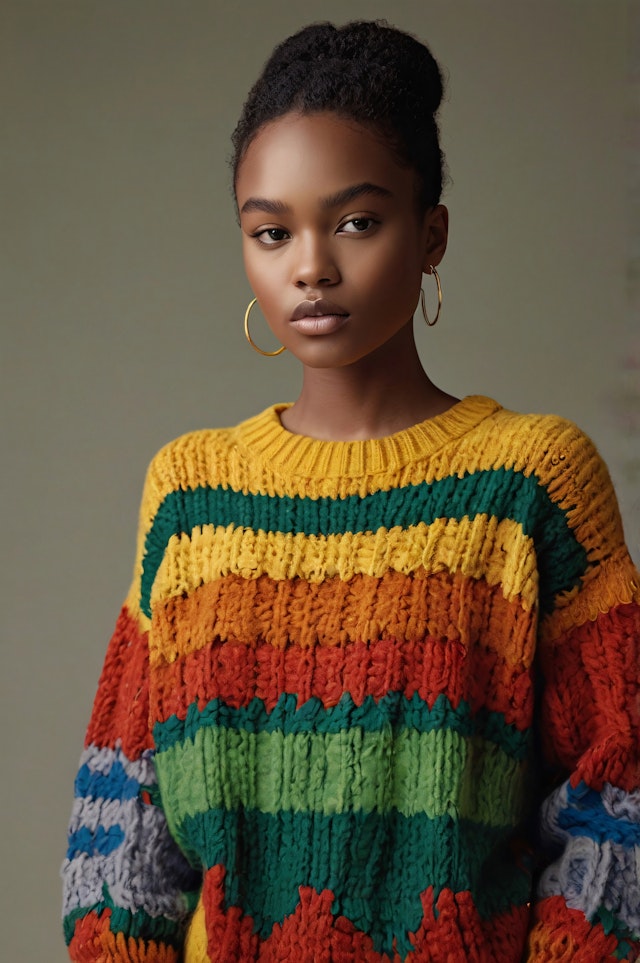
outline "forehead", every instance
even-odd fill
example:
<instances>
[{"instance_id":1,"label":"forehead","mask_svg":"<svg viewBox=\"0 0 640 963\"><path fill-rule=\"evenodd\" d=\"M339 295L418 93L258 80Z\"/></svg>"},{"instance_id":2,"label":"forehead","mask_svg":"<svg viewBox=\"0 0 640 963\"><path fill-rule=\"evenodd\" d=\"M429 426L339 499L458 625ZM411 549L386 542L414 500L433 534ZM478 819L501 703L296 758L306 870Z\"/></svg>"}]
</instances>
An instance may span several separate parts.
<instances>
[{"instance_id":1,"label":"forehead","mask_svg":"<svg viewBox=\"0 0 640 963\"><path fill-rule=\"evenodd\" d=\"M283 200L303 195L308 199L315 196L319 199L350 184L368 182L384 188L397 198L414 199L416 177L413 171L399 164L395 154L380 135L356 122L328 112L312 114L290 113L265 125L251 143L240 165L236 185L236 195L240 210L247 198L255 196Z\"/></svg>"}]
</instances>

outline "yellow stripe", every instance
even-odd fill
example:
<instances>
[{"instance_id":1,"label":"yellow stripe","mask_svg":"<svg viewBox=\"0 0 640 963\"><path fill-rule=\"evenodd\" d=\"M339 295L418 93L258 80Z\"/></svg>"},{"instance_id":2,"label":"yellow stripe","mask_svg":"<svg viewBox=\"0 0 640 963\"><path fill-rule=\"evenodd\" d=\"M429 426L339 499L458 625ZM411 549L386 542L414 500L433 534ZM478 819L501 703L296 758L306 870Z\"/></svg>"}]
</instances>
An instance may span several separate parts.
<instances>
[{"instance_id":1,"label":"yellow stripe","mask_svg":"<svg viewBox=\"0 0 640 963\"><path fill-rule=\"evenodd\" d=\"M151 626L151 620L140 609L140 584L137 577L131 585L125 600L125 604L130 614L136 619L141 632L142 633L149 631Z\"/></svg>"},{"instance_id":2,"label":"yellow stripe","mask_svg":"<svg viewBox=\"0 0 640 963\"><path fill-rule=\"evenodd\" d=\"M537 575L531 539L524 535L519 524L511 520L498 521L492 516L481 515L469 520L438 519L430 525L421 524L408 528L381 529L373 533L348 533L326 536L255 531L243 528L204 526L188 534L173 535L169 542L153 587L152 604L174 596L188 594L201 585L230 574L253 580L263 575L276 580L299 578L315 583L336 576L345 581L358 573L379 578L391 569L408 575L422 569L427 574L444 571L486 580L489 585L499 585L507 601L518 600L527 611L535 606L537 595Z\"/></svg>"},{"instance_id":3,"label":"yellow stripe","mask_svg":"<svg viewBox=\"0 0 640 963\"><path fill-rule=\"evenodd\" d=\"M542 486L553 488L553 500L559 502L581 488L576 483L576 472L587 481L597 474L600 482L601 464L591 444L573 424L555 416L523 415L505 410L501 410L477 424L470 433L455 439L455 443L392 472L378 471L356 477L309 478L298 472L292 479L278 476L278 495L335 498L356 494L364 495L404 485L416 485L477 471L488 471L503 467L531 476L533 466ZM148 501L144 506L143 516L150 518L167 495L178 488L222 487L254 494L274 494L268 458L249 458L238 446L236 432L222 429L194 432L177 439L163 448L154 458L149 471Z\"/></svg>"},{"instance_id":4,"label":"yellow stripe","mask_svg":"<svg viewBox=\"0 0 640 963\"><path fill-rule=\"evenodd\" d=\"M502 410L486 418L455 442L394 472L379 471L354 477L306 477L303 471L288 479L283 472L278 477L278 495L339 498L355 494L363 496L393 487L428 483L475 472L506 468L530 477L533 472L554 502L566 511L569 526L573 529L579 542L587 547L590 565L597 565L625 543L606 469L589 439L570 422L551 416L522 415ZM141 511L141 536L143 540L157 510L166 496L177 489L219 486L253 494L275 494L268 458L248 458L237 442L239 435L224 429L191 433L171 443L159 452L150 466Z\"/></svg>"}]
</instances>

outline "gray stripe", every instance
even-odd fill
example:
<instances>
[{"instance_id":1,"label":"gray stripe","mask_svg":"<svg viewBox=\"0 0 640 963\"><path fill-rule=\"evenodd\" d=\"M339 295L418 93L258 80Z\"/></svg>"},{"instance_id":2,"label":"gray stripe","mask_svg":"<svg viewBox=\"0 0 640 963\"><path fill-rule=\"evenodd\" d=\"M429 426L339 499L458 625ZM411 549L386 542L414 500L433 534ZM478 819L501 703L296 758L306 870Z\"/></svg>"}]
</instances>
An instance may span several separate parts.
<instances>
[{"instance_id":1,"label":"gray stripe","mask_svg":"<svg viewBox=\"0 0 640 963\"><path fill-rule=\"evenodd\" d=\"M64 885L63 914L102 902L104 883L108 886L110 897L116 906L134 912L141 909L155 917L163 915L172 920L184 920L189 912L183 892L199 888L200 874L194 873L170 835L163 811L157 806L145 804L138 798L123 801L80 798L75 800L70 825L71 834L84 827L93 833L99 825L107 829L117 825L126 833L123 841L109 856L78 854L72 860L65 859L62 869ZM87 764L95 771L107 774L116 761L121 764L129 776L145 784L156 783L152 752L134 762L127 760L121 750L88 748L82 755L81 765Z\"/></svg>"}]
</instances>

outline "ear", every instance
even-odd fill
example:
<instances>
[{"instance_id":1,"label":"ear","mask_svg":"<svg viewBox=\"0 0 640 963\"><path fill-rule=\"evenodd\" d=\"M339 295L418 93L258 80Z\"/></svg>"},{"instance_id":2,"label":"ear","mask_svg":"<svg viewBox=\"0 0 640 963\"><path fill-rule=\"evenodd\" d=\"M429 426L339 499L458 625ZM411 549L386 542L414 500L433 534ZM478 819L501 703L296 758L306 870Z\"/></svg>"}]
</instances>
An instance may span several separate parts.
<instances>
[{"instance_id":1,"label":"ear","mask_svg":"<svg viewBox=\"0 0 640 963\"><path fill-rule=\"evenodd\" d=\"M423 269L423 273L430 273L430 267L439 265L446 251L448 236L448 209L441 203L426 212L424 225L425 233Z\"/></svg>"}]
</instances>

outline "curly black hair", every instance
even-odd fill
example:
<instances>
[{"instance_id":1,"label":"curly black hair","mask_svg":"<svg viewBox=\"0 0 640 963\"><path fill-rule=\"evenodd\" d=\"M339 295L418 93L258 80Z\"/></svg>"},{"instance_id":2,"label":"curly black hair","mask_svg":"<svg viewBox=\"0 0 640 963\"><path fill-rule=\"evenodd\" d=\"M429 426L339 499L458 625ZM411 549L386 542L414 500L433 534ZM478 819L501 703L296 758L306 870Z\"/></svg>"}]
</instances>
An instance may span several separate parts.
<instances>
[{"instance_id":1,"label":"curly black hair","mask_svg":"<svg viewBox=\"0 0 640 963\"><path fill-rule=\"evenodd\" d=\"M331 111L375 130L385 138L401 162L418 173L421 186L419 200L421 208L426 209L439 203L445 170L436 115L443 96L443 81L439 66L427 47L410 34L393 27L383 20L351 22L339 27L327 22L306 26L279 44L274 50L248 96L232 138L234 151L231 161L234 186L242 159L256 134L264 125L292 111L308 114L323 111Z\"/></svg>"}]
</instances>

